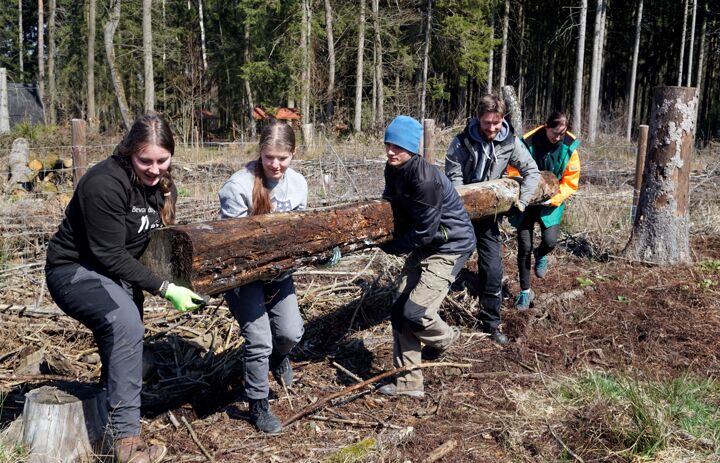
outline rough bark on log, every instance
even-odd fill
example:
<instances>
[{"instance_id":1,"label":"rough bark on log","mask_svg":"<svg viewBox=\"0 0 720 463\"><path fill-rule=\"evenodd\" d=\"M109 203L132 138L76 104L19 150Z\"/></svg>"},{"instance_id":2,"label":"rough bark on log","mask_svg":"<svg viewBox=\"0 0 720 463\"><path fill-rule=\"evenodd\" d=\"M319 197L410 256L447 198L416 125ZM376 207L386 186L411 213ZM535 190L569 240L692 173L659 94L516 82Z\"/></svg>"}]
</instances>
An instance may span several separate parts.
<instances>
[{"instance_id":1,"label":"rough bark on log","mask_svg":"<svg viewBox=\"0 0 720 463\"><path fill-rule=\"evenodd\" d=\"M373 200L328 208L219 220L165 228L155 231L141 261L163 278L191 288L197 292L210 295L219 293L262 278L271 278L289 269L303 265L316 264L325 259L334 246L339 246L344 254L384 243L391 239L393 231L393 216L390 203L383 200ZM519 183L512 179L504 179L457 187L472 220L498 215L509 211L519 194ZM543 172L532 203L536 203L553 196L558 189L557 179L549 172Z\"/></svg>"},{"instance_id":2,"label":"rough bark on log","mask_svg":"<svg viewBox=\"0 0 720 463\"><path fill-rule=\"evenodd\" d=\"M50 386L45 386L32 390L27 394L23 412L23 430L22 435L23 443L29 450L28 463L39 463L51 461L61 463L88 462L93 461L95 455L102 453L103 430L106 422L102 389L88 385L70 383L62 389Z\"/></svg>"}]
</instances>

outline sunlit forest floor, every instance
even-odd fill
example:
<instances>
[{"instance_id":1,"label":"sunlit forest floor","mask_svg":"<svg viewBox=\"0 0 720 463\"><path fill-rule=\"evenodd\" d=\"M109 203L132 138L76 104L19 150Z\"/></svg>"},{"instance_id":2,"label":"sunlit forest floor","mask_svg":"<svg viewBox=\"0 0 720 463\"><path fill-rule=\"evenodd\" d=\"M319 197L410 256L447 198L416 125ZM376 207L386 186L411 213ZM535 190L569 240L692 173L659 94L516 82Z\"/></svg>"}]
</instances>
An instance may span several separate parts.
<instances>
[{"instance_id":1,"label":"sunlit forest floor","mask_svg":"<svg viewBox=\"0 0 720 463\"><path fill-rule=\"evenodd\" d=\"M469 261L442 306L442 317L461 328L462 336L442 360L456 365L425 369L426 397L387 399L370 387L346 394L291 424L278 436L262 436L247 422L247 405L242 386L242 339L224 301L218 297L200 312L178 315L164 301L150 297L146 304L146 355L143 434L168 444L167 462L208 461L200 446L216 461L338 462L503 461L666 461L720 461L720 302L720 241L716 151L703 152L695 161L691 183L692 265L668 268L650 266L621 258L621 250L629 236L634 162L631 146L611 143L584 152L581 189L569 203L558 248L552 255L547 279L532 281L538 297L530 311L517 313L511 305L518 288L514 229L503 223L505 271L503 328L512 342L503 348L489 341L476 327L477 293L475 256ZM63 201L57 196L32 194L2 198L2 258L0 297L0 383L2 395L2 429L22 413L25 392L45 384L71 381L92 382L100 376L98 360L90 332L57 310L43 286L44 245L59 224ZM271 381L271 407L283 420L355 383L392 368L392 341L388 310L402 261L373 249L345 256L335 269L299 268L294 277L306 328L305 336L292 355L296 381L287 391ZM333 204L377 195L382 188L382 150L367 151L361 160L348 154L362 149L325 148L295 164L311 183L311 205ZM253 152L227 149L198 155L181 151L175 169L181 194L180 219L185 221L210 220L217 213L216 190ZM0 446L0 461L23 461L23 450ZM198 437L194 441L182 417Z\"/></svg>"}]
</instances>

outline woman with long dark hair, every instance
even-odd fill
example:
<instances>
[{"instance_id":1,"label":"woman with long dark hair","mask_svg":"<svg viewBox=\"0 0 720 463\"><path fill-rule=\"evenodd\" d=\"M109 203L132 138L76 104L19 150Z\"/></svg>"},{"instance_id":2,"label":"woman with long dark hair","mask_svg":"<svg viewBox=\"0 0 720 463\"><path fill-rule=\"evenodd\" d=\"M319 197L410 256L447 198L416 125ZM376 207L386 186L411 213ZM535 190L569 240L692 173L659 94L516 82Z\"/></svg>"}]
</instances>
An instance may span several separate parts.
<instances>
[{"instance_id":1,"label":"woman with long dark hair","mask_svg":"<svg viewBox=\"0 0 720 463\"><path fill-rule=\"evenodd\" d=\"M139 463L159 462L167 452L164 445L148 446L141 437L140 415L144 324L142 308L144 299L143 291L166 297L179 311L194 310L203 304L202 298L190 290L163 280L137 260L148 245L150 231L174 223L177 193L171 173L174 140L171 130L160 115L148 114L138 119L111 156L90 168L80 181L66 209L64 219L49 244L45 271L49 292L59 308L92 331L102 362L100 384L105 390L105 408L108 414L108 435L112 440L115 461Z\"/></svg>"},{"instance_id":2,"label":"woman with long dark hair","mask_svg":"<svg viewBox=\"0 0 720 463\"><path fill-rule=\"evenodd\" d=\"M540 169L552 172L559 179L559 191L551 198L540 205L530 206L522 213L511 218L511 223L517 227L518 250L517 259L521 291L515 299L514 306L520 310L527 310L534 298L534 293L531 288L531 268L539 279L545 278L548 268L548 255L556 246L566 199L577 191L580 174L580 163L577 149L581 143L569 129L568 117L563 112L555 111L549 115L545 123L526 133L522 139ZM540 224L541 238L540 244L534 248L532 243L535 223ZM533 256L535 261L533 266L532 261Z\"/></svg>"}]
</instances>

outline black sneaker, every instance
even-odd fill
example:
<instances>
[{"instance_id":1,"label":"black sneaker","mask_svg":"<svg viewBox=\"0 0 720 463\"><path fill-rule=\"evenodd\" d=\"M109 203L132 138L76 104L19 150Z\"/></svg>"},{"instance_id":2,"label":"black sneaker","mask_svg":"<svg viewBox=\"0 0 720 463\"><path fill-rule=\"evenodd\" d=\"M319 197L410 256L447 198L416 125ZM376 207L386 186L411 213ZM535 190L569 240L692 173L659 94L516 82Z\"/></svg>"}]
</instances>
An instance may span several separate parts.
<instances>
[{"instance_id":1,"label":"black sneaker","mask_svg":"<svg viewBox=\"0 0 720 463\"><path fill-rule=\"evenodd\" d=\"M428 345L423 346L421 352L421 356L422 360L427 360L434 361L440 359L448 350L455 342L460 336L460 330L457 326L452 326L451 329L452 335L451 340L447 346L443 349Z\"/></svg>"},{"instance_id":2,"label":"black sneaker","mask_svg":"<svg viewBox=\"0 0 720 463\"><path fill-rule=\"evenodd\" d=\"M291 362L290 364L289 356L280 356L275 354L271 354L269 361L270 370L276 382L282 386L289 387L292 385L294 377Z\"/></svg>"},{"instance_id":3,"label":"black sneaker","mask_svg":"<svg viewBox=\"0 0 720 463\"><path fill-rule=\"evenodd\" d=\"M280 421L269 409L268 398L255 400L256 399L249 399L249 407L250 421L259 431L270 434L276 434L282 431L282 426Z\"/></svg>"}]
</instances>

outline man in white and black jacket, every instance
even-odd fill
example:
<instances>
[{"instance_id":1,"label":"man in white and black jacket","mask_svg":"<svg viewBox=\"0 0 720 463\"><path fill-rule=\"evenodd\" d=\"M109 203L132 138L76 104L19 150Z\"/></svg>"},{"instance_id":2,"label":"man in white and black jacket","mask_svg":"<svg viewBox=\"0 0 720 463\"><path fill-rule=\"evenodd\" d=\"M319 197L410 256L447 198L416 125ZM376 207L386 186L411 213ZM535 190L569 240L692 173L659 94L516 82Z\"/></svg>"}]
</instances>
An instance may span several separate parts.
<instances>
[{"instance_id":1,"label":"man in white and black jacket","mask_svg":"<svg viewBox=\"0 0 720 463\"><path fill-rule=\"evenodd\" d=\"M514 133L513 128L503 119L506 109L504 101L493 95L485 95L480 99L475 117L471 119L465 129L453 139L448 149L445 165L445 173L454 186L499 179L504 175L509 165L515 167L522 176L519 199L515 202L515 209L522 212L531 200L539 181L539 172L535 162L525 146ZM502 242L499 229L499 222L503 216L495 216L490 218L473 222L478 251L479 299L480 310L479 315L483 330L497 343L503 345L508 343L508 339L500 330L501 319L500 314L502 299Z\"/></svg>"},{"instance_id":2,"label":"man in white and black jacket","mask_svg":"<svg viewBox=\"0 0 720 463\"><path fill-rule=\"evenodd\" d=\"M397 116L386 129L384 141L387 158L385 170L385 188L383 197L391 202L395 221L394 238L380 247L388 254L410 253L403 267L391 312L394 343L393 347L394 365L398 367L421 363L421 358L430 359L440 357L460 335L458 327L451 327L439 317L438 310L451 285L476 246L470 219L458 194L447 178L434 166L418 155L422 127L419 122L409 116ZM399 376L394 384L387 384L378 391L387 395L424 396L423 376L421 370L414 370Z\"/></svg>"}]
</instances>

